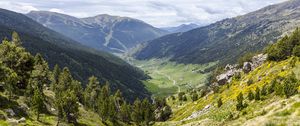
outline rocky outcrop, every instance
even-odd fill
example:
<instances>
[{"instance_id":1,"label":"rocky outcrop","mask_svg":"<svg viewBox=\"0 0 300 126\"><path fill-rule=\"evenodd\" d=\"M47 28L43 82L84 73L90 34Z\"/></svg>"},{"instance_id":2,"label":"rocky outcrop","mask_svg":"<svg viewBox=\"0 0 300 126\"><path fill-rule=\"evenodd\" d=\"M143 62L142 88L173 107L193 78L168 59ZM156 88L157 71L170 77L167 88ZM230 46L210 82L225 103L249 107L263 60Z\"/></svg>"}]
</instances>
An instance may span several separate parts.
<instances>
[{"instance_id":1,"label":"rocky outcrop","mask_svg":"<svg viewBox=\"0 0 300 126\"><path fill-rule=\"evenodd\" d=\"M201 115L206 114L204 113L208 112L211 107L211 105L206 105L208 106L205 106L202 110L191 113L193 114L191 115L187 118L183 119L182 121L188 120L196 118Z\"/></svg>"},{"instance_id":2,"label":"rocky outcrop","mask_svg":"<svg viewBox=\"0 0 300 126\"><path fill-rule=\"evenodd\" d=\"M241 72L241 69L238 69L237 65L228 65L230 64L226 65L225 70L225 72L216 77L218 85L223 85L227 83L231 82L231 78L237 73Z\"/></svg>"},{"instance_id":3,"label":"rocky outcrop","mask_svg":"<svg viewBox=\"0 0 300 126\"><path fill-rule=\"evenodd\" d=\"M217 76L216 78L218 85L223 85L231 82L233 76L243 71L244 73L248 73L253 70L260 66L261 65L265 62L267 58L267 54L258 54L252 58L251 62L244 62L242 68L238 68L238 65L231 65L227 64L225 67L225 72Z\"/></svg>"},{"instance_id":4,"label":"rocky outcrop","mask_svg":"<svg viewBox=\"0 0 300 126\"><path fill-rule=\"evenodd\" d=\"M251 61L252 62L244 62L243 67L244 68L242 68L245 73L248 73L261 65L265 62L267 58L267 54L261 54L254 56Z\"/></svg>"}]
</instances>

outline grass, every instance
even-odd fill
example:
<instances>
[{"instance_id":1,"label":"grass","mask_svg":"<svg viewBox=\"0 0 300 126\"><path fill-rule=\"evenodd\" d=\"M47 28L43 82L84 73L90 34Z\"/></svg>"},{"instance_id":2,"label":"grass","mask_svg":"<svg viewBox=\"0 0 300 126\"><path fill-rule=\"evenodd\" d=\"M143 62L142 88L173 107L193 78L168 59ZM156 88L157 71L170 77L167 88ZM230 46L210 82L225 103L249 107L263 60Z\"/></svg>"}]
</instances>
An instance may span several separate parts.
<instances>
[{"instance_id":1,"label":"grass","mask_svg":"<svg viewBox=\"0 0 300 126\"><path fill-rule=\"evenodd\" d=\"M211 63L203 65L193 64L179 64L165 60L157 59L153 59L151 60L144 61L140 61L134 60L133 63L134 65L140 68L145 72L152 78L144 82L145 85L150 92L156 96L169 96L177 93L183 91L200 87L208 83L207 77L208 78L210 73L203 72L207 69L215 65L217 63Z\"/></svg>"},{"instance_id":2,"label":"grass","mask_svg":"<svg viewBox=\"0 0 300 126\"><path fill-rule=\"evenodd\" d=\"M186 124L193 125L201 124L210 125L258 125L256 124L264 125L268 125L277 124L281 125L290 124L300 124L300 119L299 115L300 111L296 111L300 108L300 94L287 99L284 97L276 96L275 94L271 94L264 96L264 100L258 101L248 101L246 96L250 90L254 91L258 87L262 88L263 85L269 84L274 78L279 76L284 77L293 71L299 79L300 75L300 61L297 62L295 67L292 67L289 62L290 62L291 58L284 61L278 62L267 62L258 68L248 74L242 74L241 79L234 80L229 84L220 88L220 93L212 93L203 98L202 98L195 102L188 102L181 107L174 110L172 117L169 121L170 122L160 123L156 125L169 125L167 124L178 125ZM244 95L245 101L249 106L242 111L237 111L235 107L236 103L236 97L241 91ZM208 112L204 113L193 119L189 120L181 121L190 116L194 112L201 111L207 104L212 106ZM216 102L219 97L222 97L223 105L219 108L217 107ZM253 84L249 85L247 83L249 79L253 79ZM283 106L282 103L287 104ZM228 117L233 116L230 118Z\"/></svg>"}]
</instances>

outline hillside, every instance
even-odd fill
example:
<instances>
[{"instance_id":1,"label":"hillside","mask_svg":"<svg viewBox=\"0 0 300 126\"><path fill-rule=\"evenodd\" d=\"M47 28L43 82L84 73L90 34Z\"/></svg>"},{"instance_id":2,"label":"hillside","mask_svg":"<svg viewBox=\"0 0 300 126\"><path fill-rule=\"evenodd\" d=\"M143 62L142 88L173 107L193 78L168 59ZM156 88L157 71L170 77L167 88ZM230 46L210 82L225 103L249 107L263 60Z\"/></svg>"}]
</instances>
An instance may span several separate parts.
<instances>
[{"instance_id":1,"label":"hillside","mask_svg":"<svg viewBox=\"0 0 300 126\"><path fill-rule=\"evenodd\" d=\"M187 32L167 35L145 43L140 50L135 55L136 59L166 58L170 58L170 60L182 63L206 63L218 61L223 65L227 63L234 63L237 59L239 57L248 52L253 52L262 50L267 45L273 42L279 38L284 34L288 33L300 24L300 0L291 0L286 2L266 7L251 13L233 18L226 19L204 27L197 28Z\"/></svg>"},{"instance_id":2,"label":"hillside","mask_svg":"<svg viewBox=\"0 0 300 126\"><path fill-rule=\"evenodd\" d=\"M173 114L168 122L156 123L156 125L184 125L188 126L193 125L243 125L247 126L266 125L299 125L300 104L299 93L300 72L299 70L300 66L299 53L300 40L299 38L300 32L298 28L291 36L284 37L277 42L266 49L267 59L261 59L260 61L267 60L263 62L257 62L262 55L258 55L252 58L251 61L245 62L242 68L236 67L226 67L220 76L227 75L226 84L219 81L213 84L207 89L202 88L200 92L196 90L190 93L185 94L188 100L183 101L179 100L179 96L168 98L168 103L172 106ZM193 97L195 93L202 93L199 99ZM247 64L251 64L250 72Z\"/></svg>"},{"instance_id":3,"label":"hillside","mask_svg":"<svg viewBox=\"0 0 300 126\"><path fill-rule=\"evenodd\" d=\"M27 16L38 22L46 27L58 32L79 42L84 45L88 46L95 49L102 50L115 53L122 53L126 51L139 43L159 37L168 33L169 32L154 27L144 22L139 20L126 17L111 16L106 14L98 15L94 17L82 18L78 18L67 15L62 14L53 12L39 11L33 11L29 13L28 12Z\"/></svg>"},{"instance_id":4,"label":"hillside","mask_svg":"<svg viewBox=\"0 0 300 126\"><path fill-rule=\"evenodd\" d=\"M43 26L29 18L24 15L13 12L8 10L0 9L0 39L6 37L10 38L13 31L15 31L19 33L23 43L22 45L29 51L33 54L41 53L49 63L51 69L56 63L61 67L67 67L71 70L74 77L82 82L83 85L85 85L87 81L88 77L94 75L100 78L102 83L108 80L111 84L113 90L121 89L126 97L131 100L133 100L137 97L147 97L148 93L142 84L141 79L147 78L141 71L136 68L131 66L117 57L107 53L99 51L94 50L90 48L84 46L73 40L66 37Z\"/></svg>"}]
</instances>

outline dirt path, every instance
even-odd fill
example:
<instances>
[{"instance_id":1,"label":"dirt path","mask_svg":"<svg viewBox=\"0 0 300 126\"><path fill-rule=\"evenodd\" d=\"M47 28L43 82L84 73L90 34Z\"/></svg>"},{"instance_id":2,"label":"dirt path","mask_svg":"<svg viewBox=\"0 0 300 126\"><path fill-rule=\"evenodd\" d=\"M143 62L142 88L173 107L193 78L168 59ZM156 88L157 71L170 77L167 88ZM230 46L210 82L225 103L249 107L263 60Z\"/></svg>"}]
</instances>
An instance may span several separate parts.
<instances>
[{"instance_id":1,"label":"dirt path","mask_svg":"<svg viewBox=\"0 0 300 126\"><path fill-rule=\"evenodd\" d=\"M181 90L180 86L177 85L177 81L173 79L168 75L160 72L157 70L155 70L156 73L166 77L167 79L168 77L168 80L172 81L174 86L175 86L179 89L176 91L181 92Z\"/></svg>"}]
</instances>

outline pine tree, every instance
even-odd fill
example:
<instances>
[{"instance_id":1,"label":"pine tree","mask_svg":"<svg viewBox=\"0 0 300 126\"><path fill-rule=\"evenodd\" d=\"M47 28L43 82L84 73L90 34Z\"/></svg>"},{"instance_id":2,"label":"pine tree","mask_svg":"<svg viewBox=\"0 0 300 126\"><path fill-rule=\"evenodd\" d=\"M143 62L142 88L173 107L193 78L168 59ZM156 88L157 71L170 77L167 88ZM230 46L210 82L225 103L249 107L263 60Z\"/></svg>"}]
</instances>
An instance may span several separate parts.
<instances>
[{"instance_id":1,"label":"pine tree","mask_svg":"<svg viewBox=\"0 0 300 126\"><path fill-rule=\"evenodd\" d=\"M14 31L12 34L12 43L18 46L21 46L22 43L18 33Z\"/></svg>"},{"instance_id":2,"label":"pine tree","mask_svg":"<svg viewBox=\"0 0 300 126\"><path fill-rule=\"evenodd\" d=\"M37 116L37 120L39 120L40 114L44 109L45 105L44 104L45 99L44 98L44 94L39 90L41 89L35 88L34 90L34 94L31 101L32 107L32 109L36 112Z\"/></svg>"},{"instance_id":3,"label":"pine tree","mask_svg":"<svg viewBox=\"0 0 300 126\"><path fill-rule=\"evenodd\" d=\"M142 110L141 101L138 99L136 99L133 104L132 106L132 110L131 117L132 121L139 125L140 124L141 124L143 118L141 108Z\"/></svg>"},{"instance_id":4,"label":"pine tree","mask_svg":"<svg viewBox=\"0 0 300 126\"><path fill-rule=\"evenodd\" d=\"M143 120L144 124L148 125L149 122L153 120L154 120L153 107L151 103L150 103L148 99L144 99L142 102L142 109L143 113L142 111Z\"/></svg>"},{"instance_id":5,"label":"pine tree","mask_svg":"<svg viewBox=\"0 0 300 126\"><path fill-rule=\"evenodd\" d=\"M265 84L262 88L261 93L262 96L266 96L267 94L267 89Z\"/></svg>"},{"instance_id":6,"label":"pine tree","mask_svg":"<svg viewBox=\"0 0 300 126\"><path fill-rule=\"evenodd\" d=\"M299 82L296 78L294 73L290 74L292 75L288 75L286 79L284 80L284 84L283 88L284 88L283 90L286 97L289 98L291 96L296 95L294 94L298 93Z\"/></svg>"},{"instance_id":7,"label":"pine tree","mask_svg":"<svg viewBox=\"0 0 300 126\"><path fill-rule=\"evenodd\" d=\"M110 98L109 100L110 93L109 84L107 83L106 85L101 88L101 93L97 101L98 105L99 105L98 108L98 112L102 120L103 121L107 120L109 115L108 113L109 107Z\"/></svg>"},{"instance_id":8,"label":"pine tree","mask_svg":"<svg viewBox=\"0 0 300 126\"><path fill-rule=\"evenodd\" d=\"M58 112L58 125L62 119L68 120L67 121L67 122L76 124L77 123L78 111L78 100L79 102L77 95L78 91L76 91L77 87L74 82L75 82L72 77L68 68L64 68L62 72L60 73L57 86L55 93L56 99L56 105Z\"/></svg>"},{"instance_id":9,"label":"pine tree","mask_svg":"<svg viewBox=\"0 0 300 126\"><path fill-rule=\"evenodd\" d=\"M55 91L57 87L59 76L61 71L58 65L56 64L54 67L53 71L51 75L51 88L55 93Z\"/></svg>"},{"instance_id":10,"label":"pine tree","mask_svg":"<svg viewBox=\"0 0 300 126\"><path fill-rule=\"evenodd\" d=\"M222 98L219 98L217 104L218 102L218 107L220 108L222 106L223 102L222 103Z\"/></svg>"},{"instance_id":11,"label":"pine tree","mask_svg":"<svg viewBox=\"0 0 300 126\"><path fill-rule=\"evenodd\" d=\"M240 111L245 108L244 107L243 99L244 101L243 94L240 92L238 96L237 97L237 103L236 108L239 112Z\"/></svg>"},{"instance_id":12,"label":"pine tree","mask_svg":"<svg viewBox=\"0 0 300 126\"><path fill-rule=\"evenodd\" d=\"M193 94L192 92L192 101L197 101L198 99L198 95L195 91Z\"/></svg>"},{"instance_id":13,"label":"pine tree","mask_svg":"<svg viewBox=\"0 0 300 126\"><path fill-rule=\"evenodd\" d=\"M251 101L254 99L254 95L251 89L248 94L248 100Z\"/></svg>"},{"instance_id":14,"label":"pine tree","mask_svg":"<svg viewBox=\"0 0 300 126\"><path fill-rule=\"evenodd\" d=\"M125 101L121 106L120 109L119 118L122 122L129 123L131 119L130 117L131 115L130 116L131 112L131 107L129 103L128 105Z\"/></svg>"},{"instance_id":15,"label":"pine tree","mask_svg":"<svg viewBox=\"0 0 300 126\"><path fill-rule=\"evenodd\" d=\"M260 100L260 89L261 88L257 87L255 93L256 91L255 96L255 100Z\"/></svg>"},{"instance_id":16,"label":"pine tree","mask_svg":"<svg viewBox=\"0 0 300 126\"><path fill-rule=\"evenodd\" d=\"M94 110L95 111L96 111L98 106L93 102L97 101L97 97L98 99L100 94L101 89L98 79L94 76L93 76L89 78L89 81L86 88L84 92L84 104L89 108Z\"/></svg>"}]
</instances>

